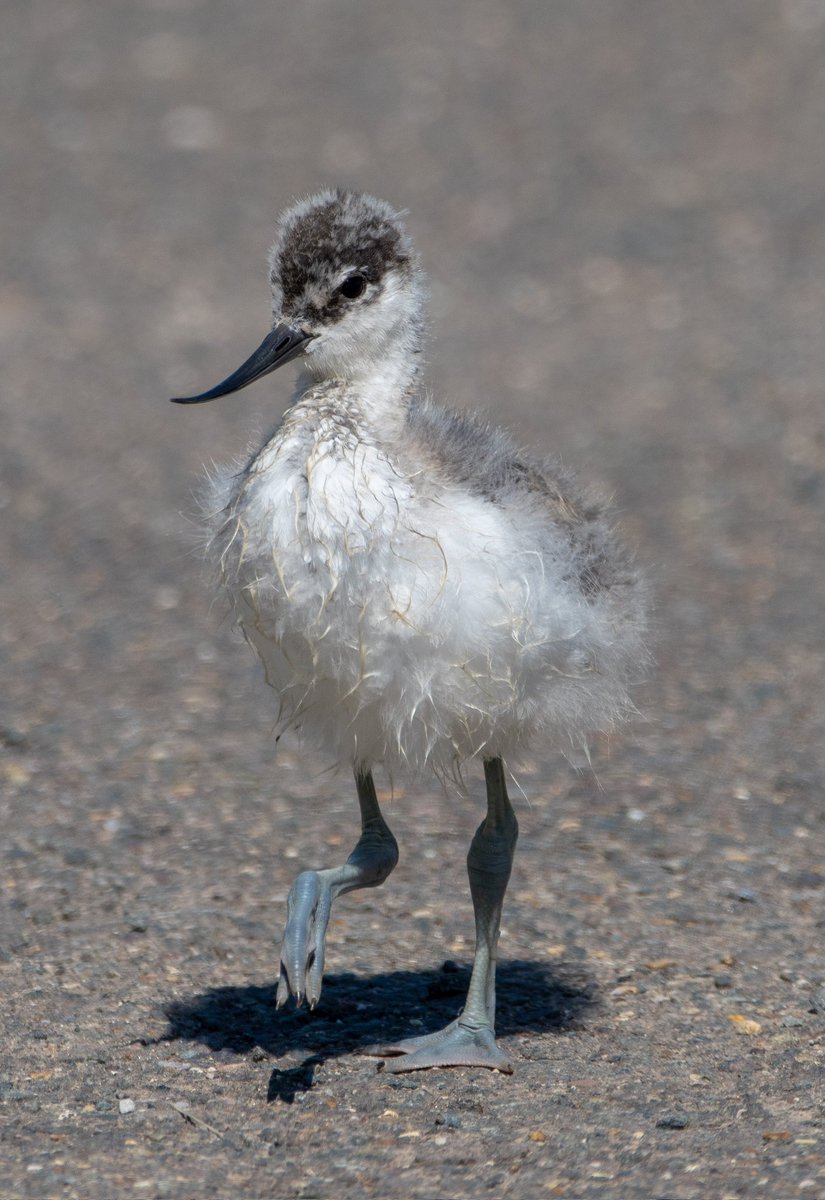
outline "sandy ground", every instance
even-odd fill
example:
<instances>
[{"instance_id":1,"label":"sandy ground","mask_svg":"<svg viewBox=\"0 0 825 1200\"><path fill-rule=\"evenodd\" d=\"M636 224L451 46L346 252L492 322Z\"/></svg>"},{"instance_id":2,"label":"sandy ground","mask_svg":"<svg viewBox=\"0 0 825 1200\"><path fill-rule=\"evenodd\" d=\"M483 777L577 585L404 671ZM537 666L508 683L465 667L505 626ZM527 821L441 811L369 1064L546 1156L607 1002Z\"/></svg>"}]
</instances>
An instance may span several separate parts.
<instances>
[{"instance_id":1,"label":"sandy ground","mask_svg":"<svg viewBox=\"0 0 825 1200\"><path fill-rule=\"evenodd\" d=\"M825 5L819 0L503 0L220 3L216 0L37 0L7 7L0 50L3 252L0 310L3 394L0 494L0 770L2 801L0 1148L3 1199L147 1197L542 1197L686 1200L825 1197L822 1061L825 1033L823 733L825 442ZM353 787L295 742L273 745L273 707L253 659L222 619L199 565L192 493L204 463L234 456L288 401L289 370L222 404L182 411L165 400L222 379L261 339L269 318L264 259L275 215L292 197L329 182L366 188L404 207L433 280L432 388L457 404L485 406L531 446L553 452L615 496L624 530L654 582L656 671L638 696L641 719L623 737L594 744L592 771L544 746L514 765L522 836L505 914L499 994L501 1041L518 1063L514 1077L468 1069L391 1078L356 1051L365 1041L447 1021L460 1005L473 943L463 859L482 806L478 770L468 799L448 798L426 781L397 780L387 809L403 858L387 887L343 899L333 919L323 1002L315 1013L274 1013L273 988L285 893L298 869L342 860L357 832Z\"/></svg>"}]
</instances>

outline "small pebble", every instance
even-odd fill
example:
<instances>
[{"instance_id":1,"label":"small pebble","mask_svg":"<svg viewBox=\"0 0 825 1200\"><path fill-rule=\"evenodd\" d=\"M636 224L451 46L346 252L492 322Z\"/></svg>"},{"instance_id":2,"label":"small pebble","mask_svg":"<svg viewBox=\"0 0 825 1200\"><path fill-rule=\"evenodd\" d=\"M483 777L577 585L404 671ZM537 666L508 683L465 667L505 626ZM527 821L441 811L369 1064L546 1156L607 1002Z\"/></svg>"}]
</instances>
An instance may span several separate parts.
<instances>
[{"instance_id":1,"label":"small pebble","mask_svg":"<svg viewBox=\"0 0 825 1200\"><path fill-rule=\"evenodd\" d=\"M687 1116L680 1114L671 1114L662 1117L656 1121L656 1127L666 1129L681 1130L689 1126L689 1120Z\"/></svg>"},{"instance_id":2,"label":"small pebble","mask_svg":"<svg viewBox=\"0 0 825 1200\"><path fill-rule=\"evenodd\" d=\"M135 1101L129 1098L119 1099L118 1107L121 1114L125 1114L133 1112L135 1109Z\"/></svg>"},{"instance_id":3,"label":"small pebble","mask_svg":"<svg viewBox=\"0 0 825 1200\"><path fill-rule=\"evenodd\" d=\"M0 742L9 747L20 748L26 745L26 735L16 729L9 727L0 727Z\"/></svg>"},{"instance_id":4,"label":"small pebble","mask_svg":"<svg viewBox=\"0 0 825 1200\"><path fill-rule=\"evenodd\" d=\"M438 1127L442 1125L449 1128L457 1129L461 1127L461 1121L456 1115L450 1112L436 1114L435 1119L435 1123Z\"/></svg>"},{"instance_id":5,"label":"small pebble","mask_svg":"<svg viewBox=\"0 0 825 1200\"><path fill-rule=\"evenodd\" d=\"M734 982L733 977L728 974L721 974L714 977L713 981L714 985L717 989L724 989L732 987Z\"/></svg>"},{"instance_id":6,"label":"small pebble","mask_svg":"<svg viewBox=\"0 0 825 1200\"><path fill-rule=\"evenodd\" d=\"M802 870L792 877L789 881L791 885L803 889L817 889L825 886L825 874L811 870Z\"/></svg>"}]
</instances>

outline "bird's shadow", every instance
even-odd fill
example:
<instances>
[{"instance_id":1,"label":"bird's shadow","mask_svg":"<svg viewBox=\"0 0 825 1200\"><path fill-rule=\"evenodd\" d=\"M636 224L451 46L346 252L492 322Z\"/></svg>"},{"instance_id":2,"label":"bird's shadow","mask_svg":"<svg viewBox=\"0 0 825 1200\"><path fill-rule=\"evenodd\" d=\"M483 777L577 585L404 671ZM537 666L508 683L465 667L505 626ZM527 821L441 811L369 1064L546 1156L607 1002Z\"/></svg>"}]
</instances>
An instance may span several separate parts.
<instances>
[{"instance_id":1,"label":"bird's shadow","mask_svg":"<svg viewBox=\"0 0 825 1200\"><path fill-rule=\"evenodd\" d=\"M311 1012L306 1008L275 1011L275 985L215 988L186 1000L175 1001L165 1009L170 1027L160 1040L167 1042L181 1040L197 1041L214 1050L242 1055L259 1049L276 1058L295 1051L307 1053L299 1066L273 1069L267 1099L291 1103L297 1094L311 1089L317 1067L330 1058L337 1057L373 1043L388 1043L409 1035L429 1032L444 1026L459 1013L469 984L469 967L446 961L439 969L427 971L397 971L362 977L349 972L326 975L320 1007ZM508 960L497 965L497 1036L502 1037L528 1030L540 1032L570 1028L584 1010L596 1003L597 985L577 967L556 966L524 960Z\"/></svg>"}]
</instances>

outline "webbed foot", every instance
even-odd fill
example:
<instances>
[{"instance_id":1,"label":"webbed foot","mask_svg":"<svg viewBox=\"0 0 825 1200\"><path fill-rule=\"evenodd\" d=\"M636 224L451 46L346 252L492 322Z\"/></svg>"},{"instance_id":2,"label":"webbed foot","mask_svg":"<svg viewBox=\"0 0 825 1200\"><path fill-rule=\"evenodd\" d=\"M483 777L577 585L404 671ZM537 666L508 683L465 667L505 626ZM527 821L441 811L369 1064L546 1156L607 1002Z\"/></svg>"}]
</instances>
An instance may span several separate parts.
<instances>
[{"instance_id":1,"label":"webbed foot","mask_svg":"<svg viewBox=\"0 0 825 1200\"><path fill-rule=\"evenodd\" d=\"M489 1068L507 1074L513 1074L513 1064L496 1043L493 1029L488 1026L477 1028L462 1025L459 1017L442 1030L430 1034L403 1039L394 1043L376 1045L363 1048L361 1053L388 1059L379 1069L394 1073L437 1067L465 1066Z\"/></svg>"}]
</instances>

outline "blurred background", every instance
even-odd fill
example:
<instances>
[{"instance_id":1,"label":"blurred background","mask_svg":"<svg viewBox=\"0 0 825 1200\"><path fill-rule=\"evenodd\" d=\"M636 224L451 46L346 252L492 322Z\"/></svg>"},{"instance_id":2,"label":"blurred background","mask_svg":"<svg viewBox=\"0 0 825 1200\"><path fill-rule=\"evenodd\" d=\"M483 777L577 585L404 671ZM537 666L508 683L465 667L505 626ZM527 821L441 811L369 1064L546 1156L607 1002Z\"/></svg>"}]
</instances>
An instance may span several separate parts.
<instances>
[{"instance_id":1,"label":"blurred background","mask_svg":"<svg viewBox=\"0 0 825 1200\"><path fill-rule=\"evenodd\" d=\"M174 956L173 973L145 985L155 998L183 985L175 973L270 978L279 902L294 871L318 860L317 799L344 853L355 828L351 787L291 741L275 754L272 705L254 658L233 635L201 569L194 493L203 465L237 455L289 402L288 370L231 399L193 410L167 404L219 381L260 342L270 318L265 259L277 213L294 198L329 183L369 190L404 209L433 286L428 382L439 399L486 410L534 450L551 452L614 497L622 527L653 583L655 672L639 694L639 726L594 748L595 774L576 774L552 746L513 766L529 797L514 905L532 892L532 872L557 851L572 888L600 837L618 839L633 862L659 857L710 912L733 889L770 891L788 923L775 937L815 962L813 910L822 848L825 450L825 1L812 0L465 0L369 1L31 0L5 4L0 52L2 195L0 522L0 730L12 947L47 976L57 961L119 997L133 988L126 953L108 985L104 961L135 911L157 962ZM397 821L411 841L431 837L436 870L446 843L459 866L478 811L416 786L396 780ZM203 948L232 909L252 923L228 940L231 970ZM469 932L465 907L444 935L450 946ZM386 946L363 944L362 959L373 967ZM807 869L802 904L788 881ZM531 954L535 930L516 949Z\"/></svg>"},{"instance_id":2,"label":"blurred background","mask_svg":"<svg viewBox=\"0 0 825 1200\"><path fill-rule=\"evenodd\" d=\"M38 0L6 9L2 64L4 263L0 310L4 384L2 452L4 723L23 732L52 723L67 734L69 756L94 751L94 764L175 732L178 722L220 708L220 726L255 723L264 743L269 719L254 667L217 627L194 553L192 489L203 463L234 455L285 406L291 385L284 375L224 404L182 412L164 401L222 378L258 341L270 321L264 259L277 213L292 199L329 182L370 190L405 209L433 284L430 384L440 398L486 409L529 445L552 452L614 494L626 533L649 568L657 597L657 678L641 704L673 736L674 776L718 753L746 788L784 767L808 769L823 735L821 573L825 261L824 4L817 0L739 3L578 0L409 5L311 0L295 5L168 0L129 4ZM691 705L697 721L689 744L683 718Z\"/></svg>"}]
</instances>

